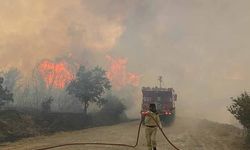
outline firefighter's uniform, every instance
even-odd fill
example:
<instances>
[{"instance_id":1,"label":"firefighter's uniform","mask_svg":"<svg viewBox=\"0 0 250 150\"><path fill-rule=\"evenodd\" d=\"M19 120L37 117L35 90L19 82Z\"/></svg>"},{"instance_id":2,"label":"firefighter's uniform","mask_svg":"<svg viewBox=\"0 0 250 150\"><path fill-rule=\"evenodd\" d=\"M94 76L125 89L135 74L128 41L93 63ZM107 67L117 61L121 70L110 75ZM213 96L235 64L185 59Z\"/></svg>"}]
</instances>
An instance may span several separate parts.
<instances>
[{"instance_id":1,"label":"firefighter's uniform","mask_svg":"<svg viewBox=\"0 0 250 150\"><path fill-rule=\"evenodd\" d=\"M153 112L149 111L148 111L145 117L145 118L144 122L146 127L145 131L147 143L148 150L152 150L153 147L156 147L156 137L157 127L158 127L154 120L155 119L160 127L162 128L162 126L160 120L159 115ZM152 117L154 118L151 118Z\"/></svg>"}]
</instances>

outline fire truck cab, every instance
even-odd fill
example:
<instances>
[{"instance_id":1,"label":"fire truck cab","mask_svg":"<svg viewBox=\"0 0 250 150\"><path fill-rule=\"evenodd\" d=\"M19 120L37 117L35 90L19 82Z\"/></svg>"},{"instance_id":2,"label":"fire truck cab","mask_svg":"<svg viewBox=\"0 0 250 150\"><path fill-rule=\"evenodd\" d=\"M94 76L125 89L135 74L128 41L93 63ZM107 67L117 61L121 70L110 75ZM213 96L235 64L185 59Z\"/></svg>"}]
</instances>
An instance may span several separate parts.
<instances>
[{"instance_id":1,"label":"fire truck cab","mask_svg":"<svg viewBox=\"0 0 250 150\"><path fill-rule=\"evenodd\" d=\"M142 87L142 96L143 94L141 112L142 119L143 119L149 108L149 104L152 103L156 104L156 107L158 112L160 116L160 118L163 123L168 123L172 122L175 118L175 103L177 100L177 94L175 94L175 92L173 88L160 88L156 87L152 88L148 87Z\"/></svg>"}]
</instances>

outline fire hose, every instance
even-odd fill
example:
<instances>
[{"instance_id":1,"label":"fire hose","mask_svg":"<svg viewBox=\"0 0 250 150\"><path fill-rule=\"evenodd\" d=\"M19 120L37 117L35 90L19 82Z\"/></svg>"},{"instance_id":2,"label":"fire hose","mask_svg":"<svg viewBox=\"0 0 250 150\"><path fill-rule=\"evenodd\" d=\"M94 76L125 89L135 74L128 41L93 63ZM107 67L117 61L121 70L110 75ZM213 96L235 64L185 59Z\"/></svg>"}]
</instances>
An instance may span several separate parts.
<instances>
[{"instance_id":1,"label":"fire hose","mask_svg":"<svg viewBox=\"0 0 250 150\"><path fill-rule=\"evenodd\" d=\"M96 145L111 146L128 147L132 148L136 148L138 146L140 134L142 123L143 125L143 120L141 119L138 129L137 138L136 143L133 145L124 144L118 143L105 143L95 142L91 143L87 142L81 143L83 142L77 143L69 143L63 144L47 147L35 149L33 150L47 150L57 148L69 146L86 145ZM156 118L154 118L149 114L148 114L154 121L168 143L176 150L181 150L175 146L169 139L166 135L163 130L155 119Z\"/></svg>"}]
</instances>

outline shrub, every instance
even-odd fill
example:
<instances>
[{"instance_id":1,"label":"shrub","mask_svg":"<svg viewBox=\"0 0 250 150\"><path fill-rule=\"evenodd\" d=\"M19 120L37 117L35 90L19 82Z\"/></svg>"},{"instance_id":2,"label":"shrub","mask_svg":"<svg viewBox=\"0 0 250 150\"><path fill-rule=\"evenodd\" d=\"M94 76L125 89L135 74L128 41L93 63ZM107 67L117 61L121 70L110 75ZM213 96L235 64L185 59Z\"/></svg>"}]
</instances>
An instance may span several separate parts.
<instances>
[{"instance_id":1,"label":"shrub","mask_svg":"<svg viewBox=\"0 0 250 150\"><path fill-rule=\"evenodd\" d=\"M232 105L228 107L228 111L230 111L234 116L244 127L247 131L246 141L249 145L250 143L250 111L250 97L247 93L246 91L236 98L231 98L233 102L233 104Z\"/></svg>"}]
</instances>

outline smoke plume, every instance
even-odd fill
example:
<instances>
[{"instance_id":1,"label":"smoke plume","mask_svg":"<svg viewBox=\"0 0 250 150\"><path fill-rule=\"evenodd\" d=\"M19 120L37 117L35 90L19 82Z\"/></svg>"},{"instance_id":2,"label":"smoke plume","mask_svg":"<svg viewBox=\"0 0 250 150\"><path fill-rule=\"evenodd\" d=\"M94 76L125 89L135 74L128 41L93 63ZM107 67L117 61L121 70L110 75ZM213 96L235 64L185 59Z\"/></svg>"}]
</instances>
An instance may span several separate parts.
<instances>
[{"instance_id":1,"label":"smoke plume","mask_svg":"<svg viewBox=\"0 0 250 150\"><path fill-rule=\"evenodd\" d=\"M249 90L250 81L247 79L250 75L249 64L249 52L250 44L248 40L250 36L249 1L243 0L236 1L232 0L212 0L208 1L202 0L153 0L145 0L141 1L135 0L76 0L72 1L66 0L0 0L0 53L1 69L16 67L29 74L36 64L45 59L67 58L78 64L89 66L102 65L107 66L109 78L116 73L112 64L120 63L121 69L121 82L118 77L112 78L114 84L118 82L118 86L125 84L143 86L156 86L158 75L164 76L164 87L174 87L178 94L177 115L186 115L200 117L222 122L228 122L232 119L226 108L231 102L230 97L236 96L244 90ZM142 97L138 96L134 101L138 107L138 113ZM141 82L137 83L138 74Z\"/></svg>"}]
</instances>

